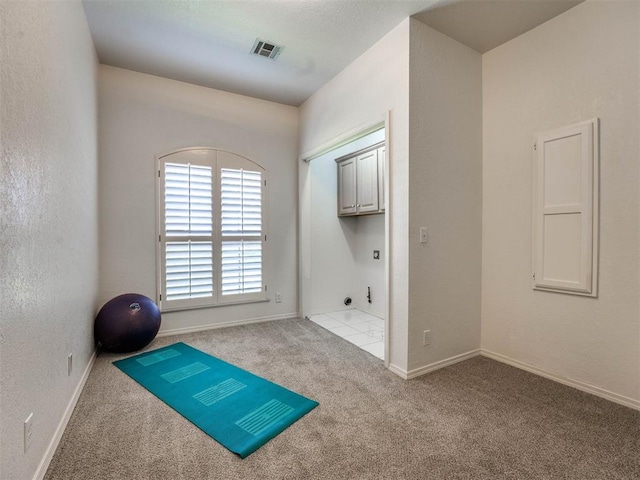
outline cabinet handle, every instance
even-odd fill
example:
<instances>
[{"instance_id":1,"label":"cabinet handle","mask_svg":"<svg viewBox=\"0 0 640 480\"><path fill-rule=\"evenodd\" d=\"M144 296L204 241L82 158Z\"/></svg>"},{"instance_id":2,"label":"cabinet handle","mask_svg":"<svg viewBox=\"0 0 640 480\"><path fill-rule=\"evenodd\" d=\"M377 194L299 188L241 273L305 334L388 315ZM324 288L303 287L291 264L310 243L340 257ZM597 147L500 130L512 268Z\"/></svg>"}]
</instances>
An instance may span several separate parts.
<instances>
[{"instance_id":1,"label":"cabinet handle","mask_svg":"<svg viewBox=\"0 0 640 480\"><path fill-rule=\"evenodd\" d=\"M360 204L357 204L357 207L360 207Z\"/></svg>"},{"instance_id":2,"label":"cabinet handle","mask_svg":"<svg viewBox=\"0 0 640 480\"><path fill-rule=\"evenodd\" d=\"M354 205L352 205L348 208L355 208L356 207L355 203Z\"/></svg>"}]
</instances>

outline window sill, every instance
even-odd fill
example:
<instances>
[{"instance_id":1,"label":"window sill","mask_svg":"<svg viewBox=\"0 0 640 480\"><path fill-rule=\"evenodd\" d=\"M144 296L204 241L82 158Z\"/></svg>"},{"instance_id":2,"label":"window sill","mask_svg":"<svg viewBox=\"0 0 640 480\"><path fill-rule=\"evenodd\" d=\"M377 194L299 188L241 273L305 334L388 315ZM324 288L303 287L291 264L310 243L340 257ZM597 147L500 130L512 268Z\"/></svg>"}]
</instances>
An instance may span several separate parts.
<instances>
[{"instance_id":1,"label":"window sill","mask_svg":"<svg viewBox=\"0 0 640 480\"><path fill-rule=\"evenodd\" d=\"M266 303L271 301L268 297L263 299L242 300L225 302L214 304L191 306L171 307L167 307L161 306L160 309L161 313L168 312L166 313L174 312L190 310L196 310L229 306L233 306L249 304L258 303Z\"/></svg>"}]
</instances>

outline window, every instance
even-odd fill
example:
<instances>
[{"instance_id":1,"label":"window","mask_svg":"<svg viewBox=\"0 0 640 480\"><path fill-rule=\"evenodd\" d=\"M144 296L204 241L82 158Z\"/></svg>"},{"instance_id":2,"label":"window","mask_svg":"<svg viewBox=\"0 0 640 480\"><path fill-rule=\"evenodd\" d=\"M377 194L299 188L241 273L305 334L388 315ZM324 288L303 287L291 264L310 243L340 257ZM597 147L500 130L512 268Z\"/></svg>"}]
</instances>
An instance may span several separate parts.
<instances>
[{"instance_id":1,"label":"window","mask_svg":"<svg viewBox=\"0 0 640 480\"><path fill-rule=\"evenodd\" d=\"M231 153L212 149L188 149L159 157L159 225L158 240L159 301L164 311L267 299L264 265L266 234L264 213L266 182L264 169L250 160Z\"/></svg>"}]
</instances>

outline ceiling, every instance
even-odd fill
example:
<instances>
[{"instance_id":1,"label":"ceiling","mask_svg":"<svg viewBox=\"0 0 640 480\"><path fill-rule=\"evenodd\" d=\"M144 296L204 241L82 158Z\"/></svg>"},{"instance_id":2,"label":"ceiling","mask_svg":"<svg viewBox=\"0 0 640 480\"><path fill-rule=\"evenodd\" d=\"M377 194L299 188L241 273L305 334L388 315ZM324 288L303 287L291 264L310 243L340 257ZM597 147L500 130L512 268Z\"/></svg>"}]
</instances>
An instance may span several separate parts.
<instances>
[{"instance_id":1,"label":"ceiling","mask_svg":"<svg viewBox=\"0 0 640 480\"><path fill-rule=\"evenodd\" d=\"M412 16L482 53L540 24L577 4L580 0L138 0L82 0L100 63L290 105L299 105L407 17ZM283 47L276 60L250 54L256 38Z\"/></svg>"}]
</instances>

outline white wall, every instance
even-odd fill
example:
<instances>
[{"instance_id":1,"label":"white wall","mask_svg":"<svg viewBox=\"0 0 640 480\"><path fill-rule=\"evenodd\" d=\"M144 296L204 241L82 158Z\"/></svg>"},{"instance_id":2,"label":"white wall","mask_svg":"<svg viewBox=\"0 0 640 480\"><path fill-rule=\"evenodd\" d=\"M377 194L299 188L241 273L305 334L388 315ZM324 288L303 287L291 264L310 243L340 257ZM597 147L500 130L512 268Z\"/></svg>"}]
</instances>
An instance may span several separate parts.
<instances>
[{"instance_id":1,"label":"white wall","mask_svg":"<svg viewBox=\"0 0 640 480\"><path fill-rule=\"evenodd\" d=\"M482 348L539 370L611 393L620 400L640 400L639 212L640 60L640 15L638 2L611 2L587 1L533 30L485 54L483 58L484 146L483 159L483 249ZM598 299L531 290L531 267L532 135L539 132L593 118L600 117L600 274Z\"/></svg>"},{"instance_id":2,"label":"white wall","mask_svg":"<svg viewBox=\"0 0 640 480\"><path fill-rule=\"evenodd\" d=\"M304 103L301 108L301 150L304 154L357 127L375 121L387 110L391 111L388 151L390 200L387 208L390 236L389 254L390 270L390 303L389 307L390 367L402 375L411 375L432 364L478 350L480 345L481 218L482 78L481 55L413 19L407 19ZM418 244L419 226L431 228L429 245ZM427 349L422 346L422 331L426 329L432 329L433 345ZM306 188L303 169L302 191Z\"/></svg>"},{"instance_id":3,"label":"white wall","mask_svg":"<svg viewBox=\"0 0 640 480\"><path fill-rule=\"evenodd\" d=\"M407 201L408 169L408 101L409 67L409 20L407 19L313 95L300 107L300 150L304 159L305 154L330 143L346 132L383 120L386 113L391 111L391 128L388 133L387 158L390 173L389 184L389 198L386 216L389 222L390 242L387 248L390 253L390 312L389 319L390 363L406 369L407 353L407 321L408 267L406 249L408 225ZM308 190L308 165L301 162L299 167L301 171L300 191L302 196L301 226L302 288L309 282L310 269L308 256L310 251L309 234L309 199L304 197Z\"/></svg>"},{"instance_id":4,"label":"white wall","mask_svg":"<svg viewBox=\"0 0 640 480\"><path fill-rule=\"evenodd\" d=\"M98 273L96 56L80 1L58 2L6 2L0 2L0 130L1 134L0 195L0 479L29 479L35 475L48 450L93 354L93 321L97 305ZM33 412L33 439L29 451L23 452L23 421ZM67 376L67 354L73 352L73 373ZM45 462L39 473L44 474Z\"/></svg>"},{"instance_id":5,"label":"white wall","mask_svg":"<svg viewBox=\"0 0 640 480\"><path fill-rule=\"evenodd\" d=\"M409 239L409 371L477 350L480 346L480 330L482 179L482 60L480 54L412 18L411 23L410 87ZM419 243L419 227L428 227L428 240L426 244ZM431 346L423 346L423 330L431 330Z\"/></svg>"},{"instance_id":6,"label":"white wall","mask_svg":"<svg viewBox=\"0 0 640 480\"><path fill-rule=\"evenodd\" d=\"M356 240L356 223L348 220L344 221L337 217L337 171L334 154L332 152L310 161L310 172L311 203L309 219L311 231L310 239L311 247L310 257L311 261L309 290L308 295L309 300L302 314L307 315L332 311L344 308L343 298L353 295L354 287L355 263L352 248Z\"/></svg>"},{"instance_id":7,"label":"white wall","mask_svg":"<svg viewBox=\"0 0 640 480\"><path fill-rule=\"evenodd\" d=\"M100 267L100 300L104 302L121 293L136 292L156 299L156 171L155 156L181 147L208 146L230 151L251 159L266 168L268 179L268 232L267 257L269 302L166 313L162 317L161 332L165 331L256 319L297 315L297 160L298 112L296 108L107 66L99 66L100 143ZM283 302L276 304L273 299L275 292L282 292Z\"/></svg>"},{"instance_id":8,"label":"white wall","mask_svg":"<svg viewBox=\"0 0 640 480\"><path fill-rule=\"evenodd\" d=\"M343 302L347 295L353 299L352 307L357 307L380 317L384 317L386 308L384 257L384 214L349 217L337 217L337 168L335 159L385 140L385 130L379 130L313 159L310 163L310 209L309 222L311 230L309 301L306 310L303 314L308 315L346 308ZM372 287L372 305L368 304L366 299L367 285ZM381 250L381 260L375 260L371 258L373 249Z\"/></svg>"},{"instance_id":9,"label":"white wall","mask_svg":"<svg viewBox=\"0 0 640 480\"><path fill-rule=\"evenodd\" d=\"M354 291L352 295L354 306L363 311L384 319L386 308L386 296L384 264L387 253L384 248L384 242L385 214L376 214L374 215L360 216L355 219L356 225L356 231L354 253L355 268ZM380 250L380 259L373 259L373 250ZM368 303L367 294L367 287L370 287L371 295L371 303Z\"/></svg>"}]
</instances>

